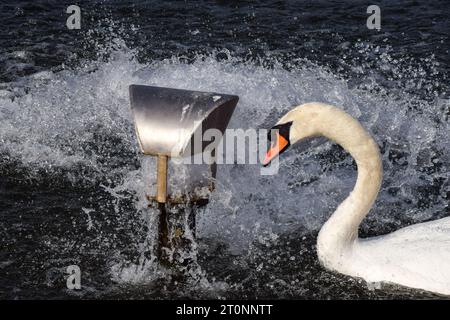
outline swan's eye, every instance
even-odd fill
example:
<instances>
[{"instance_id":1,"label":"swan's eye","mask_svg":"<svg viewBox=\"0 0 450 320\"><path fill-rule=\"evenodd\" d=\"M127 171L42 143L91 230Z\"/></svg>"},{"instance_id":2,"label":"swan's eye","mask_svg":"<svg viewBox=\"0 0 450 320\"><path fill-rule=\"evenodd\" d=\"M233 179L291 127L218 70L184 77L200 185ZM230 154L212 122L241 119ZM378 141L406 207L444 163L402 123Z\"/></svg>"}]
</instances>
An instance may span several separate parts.
<instances>
[{"instance_id":1,"label":"swan's eye","mask_svg":"<svg viewBox=\"0 0 450 320\"><path fill-rule=\"evenodd\" d=\"M290 131L290 129L292 125L292 121L285 123L276 125L271 128L268 133L268 140L271 141L272 141L272 133L274 130L278 130L278 133L284 138L288 141L289 141Z\"/></svg>"}]
</instances>

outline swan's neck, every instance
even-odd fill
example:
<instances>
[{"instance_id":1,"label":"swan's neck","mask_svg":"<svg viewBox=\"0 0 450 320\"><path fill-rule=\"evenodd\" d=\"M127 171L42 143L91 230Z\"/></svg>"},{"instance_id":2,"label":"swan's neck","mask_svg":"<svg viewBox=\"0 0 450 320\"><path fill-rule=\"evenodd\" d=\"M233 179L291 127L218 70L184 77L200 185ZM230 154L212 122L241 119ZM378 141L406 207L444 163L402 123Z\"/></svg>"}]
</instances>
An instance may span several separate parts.
<instances>
[{"instance_id":1,"label":"swan's neck","mask_svg":"<svg viewBox=\"0 0 450 320\"><path fill-rule=\"evenodd\" d=\"M357 180L354 188L349 195L339 206L320 231L317 244L319 257L325 264L327 259L341 260L351 246L358 238L358 226L368 213L376 198L381 185L382 177L382 166L378 145L357 120L336 107L320 104L320 108L316 105L303 109L312 116L310 120L313 128L312 134L324 136L336 142L352 155L356 163L358 170Z\"/></svg>"}]
</instances>

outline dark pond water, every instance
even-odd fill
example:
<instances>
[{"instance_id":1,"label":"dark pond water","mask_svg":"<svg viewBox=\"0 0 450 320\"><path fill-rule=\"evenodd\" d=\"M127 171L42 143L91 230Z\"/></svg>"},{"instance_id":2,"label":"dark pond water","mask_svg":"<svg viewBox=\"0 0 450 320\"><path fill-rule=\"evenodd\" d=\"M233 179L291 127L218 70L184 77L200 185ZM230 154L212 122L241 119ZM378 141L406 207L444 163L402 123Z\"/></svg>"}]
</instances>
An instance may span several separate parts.
<instances>
[{"instance_id":1,"label":"dark pond water","mask_svg":"<svg viewBox=\"0 0 450 320\"><path fill-rule=\"evenodd\" d=\"M219 165L217 189L207 207L197 210L198 237L189 276L176 280L157 264L154 256L156 209L147 208L145 194L154 191L154 161L140 157L129 108L128 85L136 83L239 94L240 102L229 126L233 128L270 128L290 107L313 100L339 105L359 119L381 145L385 177L378 201L359 229L362 237L387 233L411 224L449 216L449 77L450 65L449 52L450 8L447 1L378 1L382 16L380 32L366 27L368 1L78 1L82 17L80 30L66 29L67 7L72 1L2 1L0 9L0 299L95 298L266 298L337 299L430 298L432 294L384 284L380 287L324 270L318 263L314 241L321 226L350 190L355 179L355 165L342 149L328 142L310 150L295 149L283 155L278 176L260 176L258 165ZM66 289L66 267L75 264L82 270L82 291Z\"/></svg>"}]
</instances>

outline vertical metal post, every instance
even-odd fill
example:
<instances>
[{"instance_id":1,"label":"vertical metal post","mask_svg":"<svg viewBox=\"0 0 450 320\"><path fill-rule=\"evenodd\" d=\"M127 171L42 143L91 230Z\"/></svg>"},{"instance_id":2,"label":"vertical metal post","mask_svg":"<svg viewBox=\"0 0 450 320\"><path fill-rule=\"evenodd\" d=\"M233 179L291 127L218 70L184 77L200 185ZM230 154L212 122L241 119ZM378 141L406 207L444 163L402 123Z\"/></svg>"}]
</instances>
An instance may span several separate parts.
<instances>
[{"instance_id":1,"label":"vertical metal post","mask_svg":"<svg viewBox=\"0 0 450 320\"><path fill-rule=\"evenodd\" d=\"M168 161L168 157L163 155L158 155L157 160L157 184L156 199L158 203L159 212L160 212L159 218L158 235L158 247L157 252L159 259L163 264L167 264L167 256L163 253L163 248L168 248L170 244L169 235L168 215L166 210L167 192L167 181Z\"/></svg>"},{"instance_id":2,"label":"vertical metal post","mask_svg":"<svg viewBox=\"0 0 450 320\"><path fill-rule=\"evenodd\" d=\"M157 255L160 263L167 266L170 265L169 259L166 252L164 252L164 247L169 251L171 246L170 242L169 235L170 230L169 229L168 214L166 210L166 205L163 203L158 203L159 214L158 229L158 236Z\"/></svg>"},{"instance_id":3,"label":"vertical metal post","mask_svg":"<svg viewBox=\"0 0 450 320\"><path fill-rule=\"evenodd\" d=\"M156 198L157 202L162 203L166 203L167 195L167 177L168 161L168 157L164 155L158 155L157 160L157 191Z\"/></svg>"}]
</instances>

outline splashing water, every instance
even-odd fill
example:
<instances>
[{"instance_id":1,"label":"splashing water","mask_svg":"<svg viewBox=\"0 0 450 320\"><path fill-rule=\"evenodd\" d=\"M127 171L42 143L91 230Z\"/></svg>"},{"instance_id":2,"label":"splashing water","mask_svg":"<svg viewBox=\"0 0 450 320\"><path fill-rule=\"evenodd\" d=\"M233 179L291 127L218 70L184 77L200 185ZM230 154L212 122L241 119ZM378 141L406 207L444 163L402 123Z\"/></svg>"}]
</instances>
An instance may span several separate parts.
<instances>
[{"instance_id":1,"label":"splashing water","mask_svg":"<svg viewBox=\"0 0 450 320\"><path fill-rule=\"evenodd\" d=\"M123 45L121 49L114 50L107 61L87 62L78 69L39 73L5 86L0 97L0 133L1 173L19 181L27 180L29 184L94 190L88 196L77 199L75 207L80 206L77 229L84 235L95 233L84 239L75 233L67 235L66 240L93 254L97 248L90 241L104 251L104 269L119 286L144 285L146 294L173 295L252 296L252 288L256 288L255 296L312 296L308 278L318 278L321 287L339 277L320 270L315 259L314 238L323 223L351 189L356 177L354 162L342 149L329 142L307 150L296 148L281 155L280 172L274 176L261 176L258 165L219 165L217 187L207 207L197 214L198 248L192 253L196 267L191 269L190 282L178 293L174 293L167 282L159 283L168 273L156 263L154 252L157 215L156 209L147 207L146 194L153 194L155 189L154 160L140 157L129 106L128 87L132 83L237 94L241 97L229 128L269 128L294 105L315 101L337 105L359 119L373 135L381 148L385 175L379 198L360 230L363 236L387 233L402 226L448 215L449 173L448 114L450 100L437 97L430 101L404 92L403 88L394 86L382 92L375 76L367 78L363 85L355 86L325 68L303 60L292 61L290 66L273 59L270 65L241 59L225 52L226 59L216 59L217 52L198 56L190 64L178 57L144 64L136 60L134 51ZM59 255L67 257L62 239L48 236L45 240ZM345 277L348 286L358 291L358 283ZM65 225L62 230L70 230L71 226ZM104 292L114 295L109 287Z\"/></svg>"}]
</instances>

